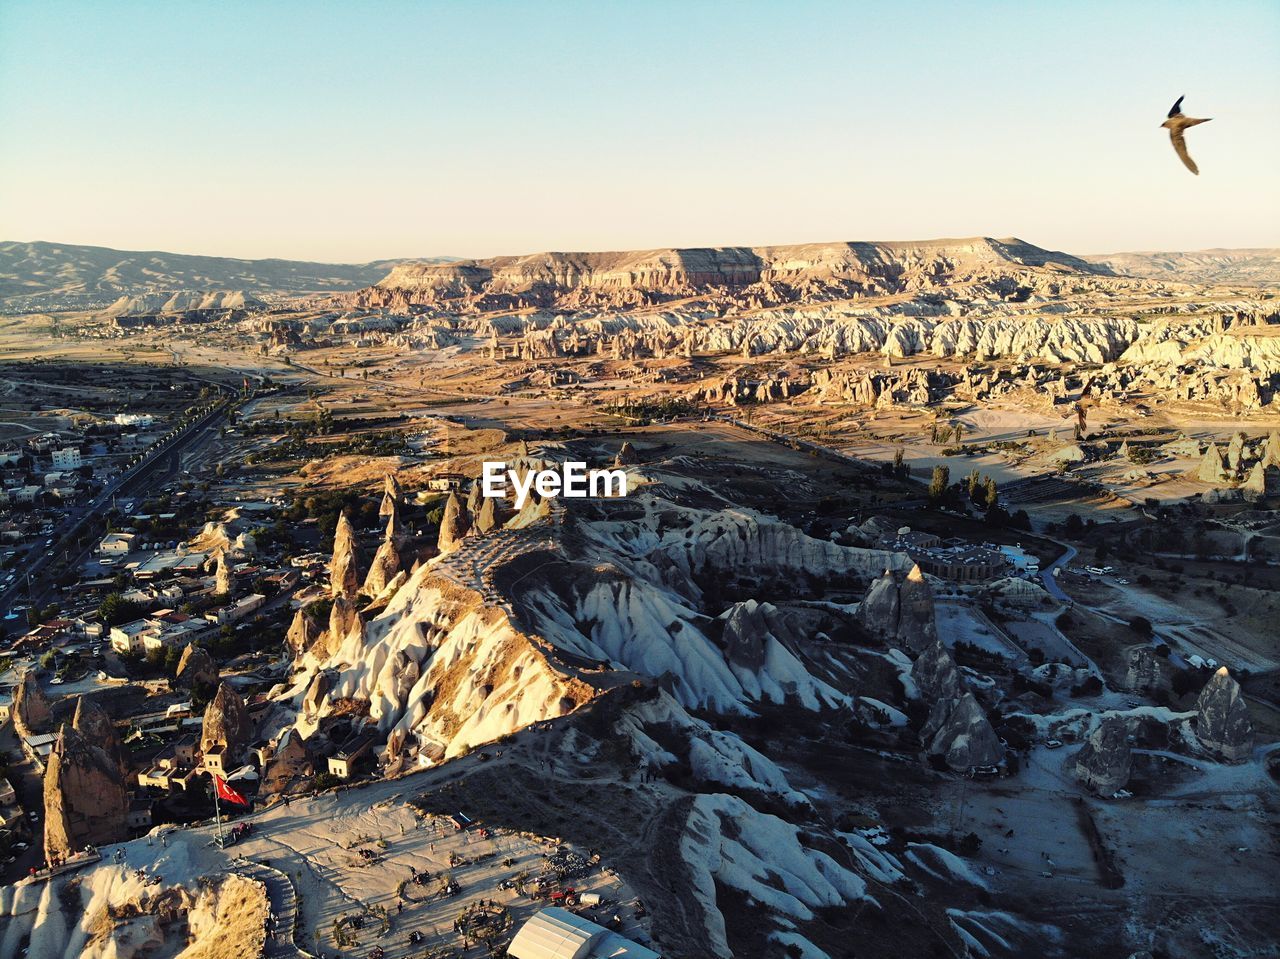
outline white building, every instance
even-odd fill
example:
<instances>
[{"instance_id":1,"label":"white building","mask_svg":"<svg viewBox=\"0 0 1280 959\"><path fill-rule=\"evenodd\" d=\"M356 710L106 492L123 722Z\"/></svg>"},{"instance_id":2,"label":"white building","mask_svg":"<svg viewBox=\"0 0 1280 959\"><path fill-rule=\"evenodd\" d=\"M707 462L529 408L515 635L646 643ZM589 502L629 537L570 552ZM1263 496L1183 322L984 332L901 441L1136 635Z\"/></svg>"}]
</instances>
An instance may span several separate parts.
<instances>
[{"instance_id":1,"label":"white building","mask_svg":"<svg viewBox=\"0 0 1280 959\"><path fill-rule=\"evenodd\" d=\"M55 470L74 470L82 466L81 451L77 448L67 448L59 450L52 451L52 464Z\"/></svg>"},{"instance_id":2,"label":"white building","mask_svg":"<svg viewBox=\"0 0 1280 959\"><path fill-rule=\"evenodd\" d=\"M261 608L266 603L266 597L261 594L252 594L230 605L205 612L205 619L212 624L222 625L232 623Z\"/></svg>"},{"instance_id":3,"label":"white building","mask_svg":"<svg viewBox=\"0 0 1280 959\"><path fill-rule=\"evenodd\" d=\"M209 628L204 621L168 610L159 610L144 618L112 627L109 636L113 650L122 655L130 653L140 654L153 653L171 647L180 647L198 639Z\"/></svg>"},{"instance_id":4,"label":"white building","mask_svg":"<svg viewBox=\"0 0 1280 959\"><path fill-rule=\"evenodd\" d=\"M116 425L125 426L131 426L147 428L153 425L154 419L151 415L145 414L119 413L114 416L114 421Z\"/></svg>"},{"instance_id":5,"label":"white building","mask_svg":"<svg viewBox=\"0 0 1280 959\"><path fill-rule=\"evenodd\" d=\"M130 533L117 533L108 533L100 542L98 552L105 555L116 556L126 555L130 550L136 534Z\"/></svg>"},{"instance_id":6,"label":"white building","mask_svg":"<svg viewBox=\"0 0 1280 959\"><path fill-rule=\"evenodd\" d=\"M541 910L526 922L516 934L506 953L512 959L612 959L663 959L659 954L573 913L558 907L549 907Z\"/></svg>"},{"instance_id":7,"label":"white building","mask_svg":"<svg viewBox=\"0 0 1280 959\"><path fill-rule=\"evenodd\" d=\"M111 627L109 635L112 648L117 654L141 653L144 647L145 635L148 631L154 630L153 626L145 620L142 619Z\"/></svg>"},{"instance_id":8,"label":"white building","mask_svg":"<svg viewBox=\"0 0 1280 959\"><path fill-rule=\"evenodd\" d=\"M43 491L43 488L38 486L24 486L13 491L12 495L15 502L19 504L33 504Z\"/></svg>"}]
</instances>

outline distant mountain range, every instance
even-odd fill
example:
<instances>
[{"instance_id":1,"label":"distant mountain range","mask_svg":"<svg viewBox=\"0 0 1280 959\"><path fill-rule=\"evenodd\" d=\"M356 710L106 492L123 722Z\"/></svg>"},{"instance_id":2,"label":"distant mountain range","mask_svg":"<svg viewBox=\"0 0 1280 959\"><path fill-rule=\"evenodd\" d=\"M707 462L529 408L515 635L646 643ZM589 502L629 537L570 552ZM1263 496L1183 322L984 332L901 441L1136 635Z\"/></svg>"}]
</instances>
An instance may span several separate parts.
<instances>
[{"instance_id":1,"label":"distant mountain range","mask_svg":"<svg viewBox=\"0 0 1280 959\"><path fill-rule=\"evenodd\" d=\"M626 306L732 289L736 299L764 303L929 289L981 280L990 282L1034 274L1073 273L1096 277L1116 276L1204 284L1280 287L1280 249L1256 249L1121 253L1082 257L1046 250L1017 239L975 238L910 242L841 242L768 247L732 247L585 253L553 252L470 260L447 257L389 259L360 264L332 264L276 259L251 260L41 242L0 242L0 305L18 311L104 309L124 297L168 302L175 293L212 292L235 294L249 301L272 294L347 293L355 306L397 306L418 302L467 301L477 305ZM996 282L991 291L1006 293Z\"/></svg>"},{"instance_id":2,"label":"distant mountain range","mask_svg":"<svg viewBox=\"0 0 1280 959\"><path fill-rule=\"evenodd\" d=\"M357 290L377 282L403 260L383 260L362 264L333 264L277 259L255 260L168 253L159 251L124 251L101 247L43 242L1 242L0 247L0 301L11 309L94 309L106 306L120 297L186 291L234 291L251 294L326 292ZM450 258L433 258L422 262L448 262Z\"/></svg>"},{"instance_id":3,"label":"distant mountain range","mask_svg":"<svg viewBox=\"0 0 1280 959\"><path fill-rule=\"evenodd\" d=\"M1193 283L1251 286L1280 286L1280 249L1272 248L1214 249L1183 252L1131 252L1083 257L1088 261L1109 267L1118 274L1161 280L1174 280Z\"/></svg>"}]
</instances>

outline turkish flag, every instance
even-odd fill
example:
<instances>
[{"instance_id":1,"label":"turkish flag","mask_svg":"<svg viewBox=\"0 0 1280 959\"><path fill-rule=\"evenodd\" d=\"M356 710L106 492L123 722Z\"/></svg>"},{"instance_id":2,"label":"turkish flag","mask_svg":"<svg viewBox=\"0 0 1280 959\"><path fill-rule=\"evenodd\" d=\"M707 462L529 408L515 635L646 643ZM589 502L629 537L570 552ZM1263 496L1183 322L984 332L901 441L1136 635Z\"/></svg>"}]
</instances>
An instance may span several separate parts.
<instances>
[{"instance_id":1,"label":"turkish flag","mask_svg":"<svg viewBox=\"0 0 1280 959\"><path fill-rule=\"evenodd\" d=\"M230 787L222 777L215 774L214 779L217 796L220 800L242 805L249 805L248 800L236 791Z\"/></svg>"}]
</instances>

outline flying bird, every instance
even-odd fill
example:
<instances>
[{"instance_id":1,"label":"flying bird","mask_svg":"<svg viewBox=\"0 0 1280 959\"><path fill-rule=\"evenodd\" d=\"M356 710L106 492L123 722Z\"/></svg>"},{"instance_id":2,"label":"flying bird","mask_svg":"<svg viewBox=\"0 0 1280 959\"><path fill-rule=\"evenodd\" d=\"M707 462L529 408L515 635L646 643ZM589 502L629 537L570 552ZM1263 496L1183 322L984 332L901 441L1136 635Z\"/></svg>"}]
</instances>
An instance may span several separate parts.
<instances>
[{"instance_id":1,"label":"flying bird","mask_svg":"<svg viewBox=\"0 0 1280 959\"><path fill-rule=\"evenodd\" d=\"M1189 117L1182 113L1181 106L1184 96L1180 96L1168 113L1168 119L1160 126L1169 130L1172 144L1177 154L1186 167L1194 174L1198 175L1199 171L1197 166L1188 153L1184 137L1184 131L1188 128L1208 121L1213 118L1206 118L1202 119Z\"/></svg>"}]
</instances>

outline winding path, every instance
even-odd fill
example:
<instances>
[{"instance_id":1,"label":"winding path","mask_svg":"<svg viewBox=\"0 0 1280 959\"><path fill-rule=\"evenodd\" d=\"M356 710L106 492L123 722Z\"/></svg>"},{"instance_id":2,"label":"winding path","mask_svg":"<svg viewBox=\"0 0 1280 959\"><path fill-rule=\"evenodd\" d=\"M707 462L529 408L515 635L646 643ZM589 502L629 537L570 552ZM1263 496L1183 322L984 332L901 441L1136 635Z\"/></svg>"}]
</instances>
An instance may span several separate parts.
<instances>
[{"instance_id":1,"label":"winding path","mask_svg":"<svg viewBox=\"0 0 1280 959\"><path fill-rule=\"evenodd\" d=\"M299 947L294 940L294 932L297 921L297 899L295 890L287 875L273 868L245 859L236 861L236 872L247 877L261 881L266 887L272 915L277 919L274 932L268 934L263 954L268 959L314 959L313 955Z\"/></svg>"}]
</instances>

